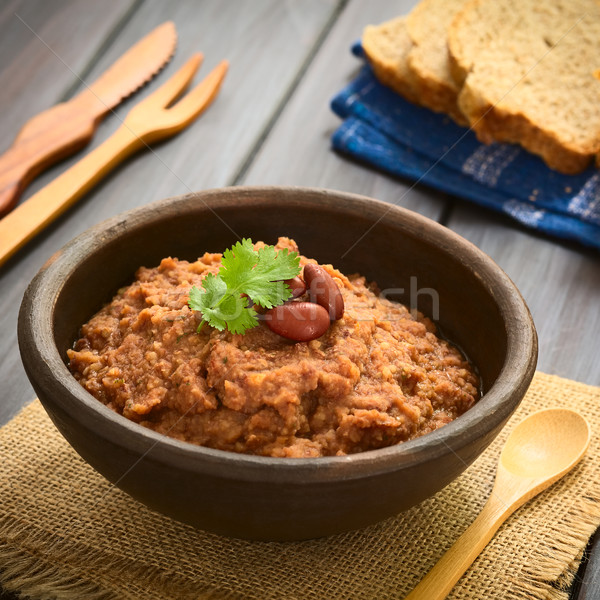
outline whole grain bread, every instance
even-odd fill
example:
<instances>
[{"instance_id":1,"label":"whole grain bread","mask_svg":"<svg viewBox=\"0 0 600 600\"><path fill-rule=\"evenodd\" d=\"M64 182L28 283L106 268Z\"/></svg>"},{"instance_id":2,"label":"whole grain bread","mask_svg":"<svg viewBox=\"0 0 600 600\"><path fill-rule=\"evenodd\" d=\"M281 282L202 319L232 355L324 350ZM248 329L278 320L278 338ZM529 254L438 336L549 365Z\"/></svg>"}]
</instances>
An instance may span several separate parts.
<instances>
[{"instance_id":1,"label":"whole grain bread","mask_svg":"<svg viewBox=\"0 0 600 600\"><path fill-rule=\"evenodd\" d=\"M447 28L464 4L464 0L422 0L410 13L406 18L406 27L412 44L407 57L408 68L412 75L413 87L421 104L437 112L445 112L460 124L467 124L466 119L460 110L457 102L460 89L451 72L446 39Z\"/></svg>"},{"instance_id":2,"label":"whole grain bread","mask_svg":"<svg viewBox=\"0 0 600 600\"><path fill-rule=\"evenodd\" d=\"M412 72L408 69L407 56L412 47L412 43L407 31L405 18L401 16L378 25L370 25L365 28L361 42L366 56L378 80L412 102L418 103L418 96L414 89Z\"/></svg>"},{"instance_id":3,"label":"whole grain bread","mask_svg":"<svg viewBox=\"0 0 600 600\"><path fill-rule=\"evenodd\" d=\"M552 168L565 173L581 172L595 156L600 165L600 0L422 0L407 17L400 17L379 25L366 27L362 41L366 54L378 79L411 101L449 115L459 123L469 125L484 144L498 141L515 143L540 156Z\"/></svg>"},{"instance_id":4,"label":"whole grain bread","mask_svg":"<svg viewBox=\"0 0 600 600\"><path fill-rule=\"evenodd\" d=\"M518 143L530 151L541 156L550 167L565 173L577 173L584 169L600 150L600 81L593 75L600 65L600 3L595 0L469 0L448 27L448 46L451 58L451 69L458 85L463 84L458 99L458 106L481 141L488 143L495 140Z\"/></svg>"}]
</instances>

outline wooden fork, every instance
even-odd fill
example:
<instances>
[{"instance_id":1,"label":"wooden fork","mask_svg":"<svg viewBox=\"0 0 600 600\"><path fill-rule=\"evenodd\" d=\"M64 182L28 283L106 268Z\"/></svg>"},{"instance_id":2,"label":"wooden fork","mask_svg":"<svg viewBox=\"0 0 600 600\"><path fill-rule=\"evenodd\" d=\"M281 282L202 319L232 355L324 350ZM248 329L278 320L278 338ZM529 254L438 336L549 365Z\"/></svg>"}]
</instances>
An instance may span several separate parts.
<instances>
[{"instance_id":1,"label":"wooden fork","mask_svg":"<svg viewBox=\"0 0 600 600\"><path fill-rule=\"evenodd\" d=\"M184 129L208 107L217 94L228 67L228 61L223 61L201 82L191 91L172 106L166 107L181 95L188 86L202 61L203 55L198 53L192 56L180 70L156 91L134 107L128 114L121 126L111 137L58 177L0 220L0 266L4 262L58 216L91 189L118 164L133 153L155 142L172 136Z\"/></svg>"}]
</instances>

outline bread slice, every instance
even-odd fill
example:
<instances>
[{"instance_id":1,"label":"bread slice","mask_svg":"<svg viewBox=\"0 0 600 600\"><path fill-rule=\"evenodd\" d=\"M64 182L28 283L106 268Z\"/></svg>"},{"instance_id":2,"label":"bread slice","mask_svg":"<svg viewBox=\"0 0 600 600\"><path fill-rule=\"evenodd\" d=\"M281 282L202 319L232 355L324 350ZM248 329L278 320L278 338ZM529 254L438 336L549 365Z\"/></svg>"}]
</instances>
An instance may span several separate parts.
<instances>
[{"instance_id":1,"label":"bread slice","mask_svg":"<svg viewBox=\"0 0 600 600\"><path fill-rule=\"evenodd\" d=\"M463 83L458 100L458 106L481 141L488 143L494 140L519 143L528 150L541 156L550 167L564 173L573 174L582 171L600 150L600 81L593 76L600 65L600 3L595 0L487 0L470 0L455 17L448 29L448 45L451 56L452 71L457 77L457 84Z\"/></svg>"},{"instance_id":2,"label":"bread slice","mask_svg":"<svg viewBox=\"0 0 600 600\"><path fill-rule=\"evenodd\" d=\"M406 26L405 18L401 16L378 25L370 25L365 28L361 42L367 58L372 67L377 79L410 101L418 103L418 97L413 86L412 74L408 68L407 57L412 45Z\"/></svg>"},{"instance_id":3,"label":"bread slice","mask_svg":"<svg viewBox=\"0 0 600 600\"><path fill-rule=\"evenodd\" d=\"M460 124L467 124L466 119L460 110L457 101L460 87L455 81L450 69L447 42L447 28L464 4L465 0L422 0L406 18L406 27L412 43L407 59L408 67L412 75L413 86L422 104L435 111L447 113Z\"/></svg>"}]
</instances>

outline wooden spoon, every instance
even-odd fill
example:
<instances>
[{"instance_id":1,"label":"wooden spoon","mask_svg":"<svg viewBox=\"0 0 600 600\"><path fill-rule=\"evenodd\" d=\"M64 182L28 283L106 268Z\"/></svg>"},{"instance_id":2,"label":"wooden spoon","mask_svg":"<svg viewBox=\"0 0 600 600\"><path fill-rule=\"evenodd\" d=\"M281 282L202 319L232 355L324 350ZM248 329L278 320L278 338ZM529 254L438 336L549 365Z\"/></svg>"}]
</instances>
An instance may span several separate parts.
<instances>
[{"instance_id":1,"label":"wooden spoon","mask_svg":"<svg viewBox=\"0 0 600 600\"><path fill-rule=\"evenodd\" d=\"M584 455L589 445L591 434L587 421L575 411L558 408L543 410L532 414L517 425L508 438L501 454L494 486L489 499L476 519L433 568L404 600L443 600L456 583L491 539L502 523L519 507L555 482L575 466Z\"/></svg>"}]
</instances>

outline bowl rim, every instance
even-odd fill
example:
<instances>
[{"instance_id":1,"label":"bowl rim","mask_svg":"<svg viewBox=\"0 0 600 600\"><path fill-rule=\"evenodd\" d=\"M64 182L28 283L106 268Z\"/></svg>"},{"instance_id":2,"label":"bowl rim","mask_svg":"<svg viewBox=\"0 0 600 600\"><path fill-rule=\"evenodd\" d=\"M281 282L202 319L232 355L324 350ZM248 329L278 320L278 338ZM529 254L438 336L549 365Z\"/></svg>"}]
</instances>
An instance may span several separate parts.
<instances>
[{"instance_id":1,"label":"bowl rim","mask_svg":"<svg viewBox=\"0 0 600 600\"><path fill-rule=\"evenodd\" d=\"M362 195L327 189L296 186L231 186L200 191L159 200L124 212L98 223L77 236L50 257L31 282L25 293L19 315L19 344L28 376L36 378L62 394L56 405L64 411L78 410L78 421L85 427L95 429L98 435L143 458L171 466L176 459L179 469L193 473L200 472L229 479L297 484L360 478L394 471L407 466L413 467L452 452L460 456L461 449L470 444L483 421L492 418L496 428L501 427L517 407L533 376L537 358L537 336L529 310L516 286L496 263L473 244L439 223L407 209ZM114 412L86 391L70 373L54 342L52 325L54 305L65 279L93 253L94 240L101 236L108 240L119 238L135 228L147 226L194 203L201 202L210 210L227 206L243 197L250 207L275 198L281 203L283 194L287 203L297 197L316 206L326 204L346 212L359 212L376 218L375 222L392 220L402 224L414 234L434 242L445 251L459 247L459 260L485 283L495 283L490 289L505 323L510 313L511 327L507 329L507 350L504 364L497 379L476 405L452 422L433 432L400 444L350 455L312 458L283 458L258 456L208 448L177 440L143 427ZM36 374L26 367L29 360L36 361ZM467 457L463 461L467 467L473 458ZM526 356L518 347L528 350Z\"/></svg>"}]
</instances>

